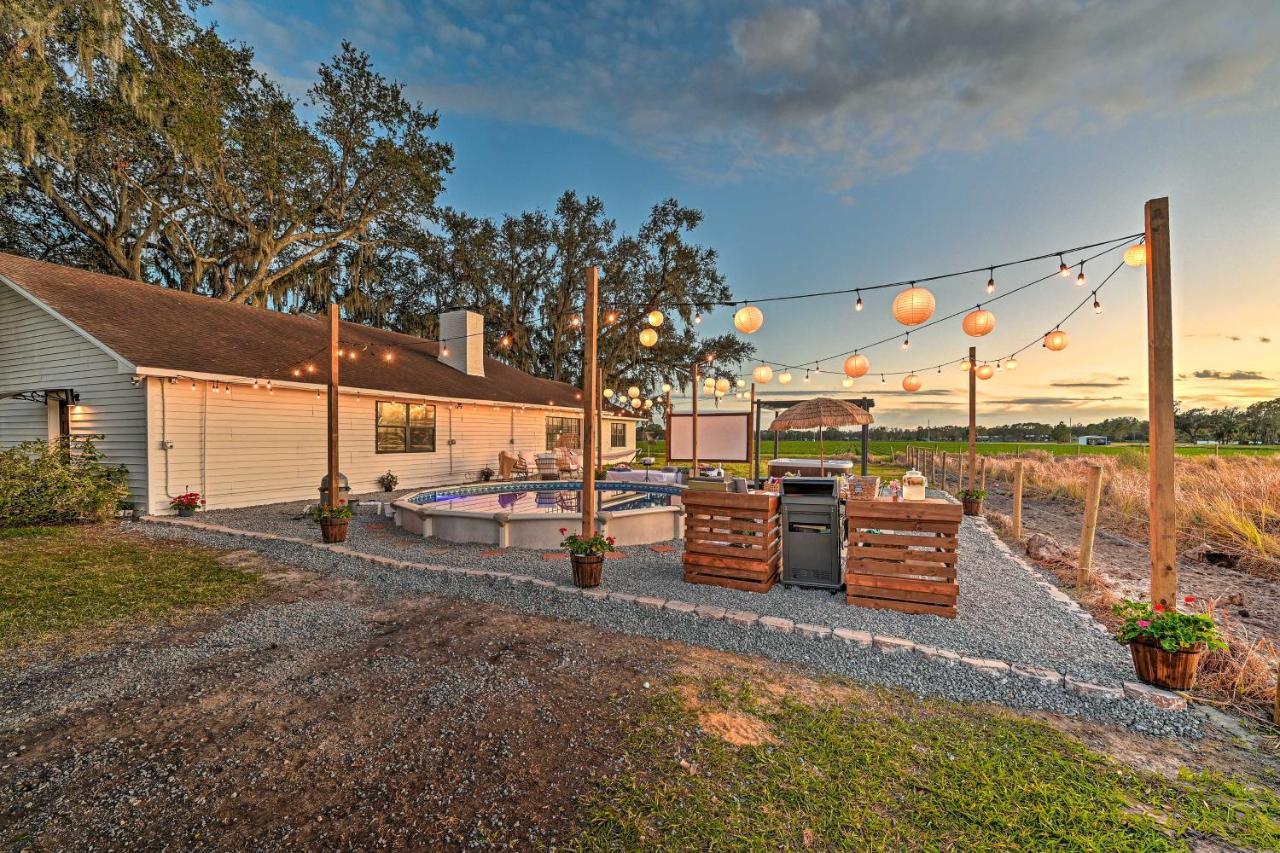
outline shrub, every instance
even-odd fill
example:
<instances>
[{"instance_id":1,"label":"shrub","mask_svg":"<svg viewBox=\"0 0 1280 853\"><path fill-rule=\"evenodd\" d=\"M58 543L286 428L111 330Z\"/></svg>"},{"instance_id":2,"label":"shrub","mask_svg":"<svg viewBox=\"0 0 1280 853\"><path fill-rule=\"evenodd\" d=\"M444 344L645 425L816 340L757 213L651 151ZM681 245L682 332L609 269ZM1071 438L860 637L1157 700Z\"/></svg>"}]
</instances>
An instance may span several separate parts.
<instances>
[{"instance_id":1,"label":"shrub","mask_svg":"<svg viewBox=\"0 0 1280 853\"><path fill-rule=\"evenodd\" d=\"M129 495L125 467L106 464L92 437L74 437L53 442L37 441L25 442L0 452L0 526L17 526L106 520Z\"/></svg>"}]
</instances>

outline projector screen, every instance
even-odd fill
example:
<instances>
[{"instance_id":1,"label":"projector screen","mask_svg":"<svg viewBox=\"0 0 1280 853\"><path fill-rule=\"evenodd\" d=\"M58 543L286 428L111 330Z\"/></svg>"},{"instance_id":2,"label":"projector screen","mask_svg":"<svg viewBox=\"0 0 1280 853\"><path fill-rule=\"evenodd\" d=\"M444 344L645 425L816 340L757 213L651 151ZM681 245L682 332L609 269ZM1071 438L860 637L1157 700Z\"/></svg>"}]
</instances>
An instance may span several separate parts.
<instances>
[{"instance_id":1,"label":"projector screen","mask_svg":"<svg viewBox=\"0 0 1280 853\"><path fill-rule=\"evenodd\" d=\"M750 413L739 413L714 413L698 415L698 457L700 461L735 462L748 462L752 431ZM692 414L677 413L670 415L670 445L667 449L668 462L692 461Z\"/></svg>"}]
</instances>

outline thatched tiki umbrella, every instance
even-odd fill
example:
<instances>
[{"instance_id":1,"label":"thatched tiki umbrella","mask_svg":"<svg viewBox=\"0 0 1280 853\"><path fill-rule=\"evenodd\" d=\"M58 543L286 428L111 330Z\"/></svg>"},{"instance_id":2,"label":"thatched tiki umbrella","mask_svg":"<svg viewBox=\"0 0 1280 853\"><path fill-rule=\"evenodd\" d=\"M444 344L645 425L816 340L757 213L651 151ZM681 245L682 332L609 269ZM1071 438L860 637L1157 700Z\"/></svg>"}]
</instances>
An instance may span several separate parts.
<instances>
[{"instance_id":1,"label":"thatched tiki umbrella","mask_svg":"<svg viewBox=\"0 0 1280 853\"><path fill-rule=\"evenodd\" d=\"M818 428L820 472L825 473L825 460L823 450L823 429L833 426L868 425L875 422L871 414L859 406L847 401L833 398L818 397L793 405L775 417L771 425L773 430Z\"/></svg>"}]
</instances>

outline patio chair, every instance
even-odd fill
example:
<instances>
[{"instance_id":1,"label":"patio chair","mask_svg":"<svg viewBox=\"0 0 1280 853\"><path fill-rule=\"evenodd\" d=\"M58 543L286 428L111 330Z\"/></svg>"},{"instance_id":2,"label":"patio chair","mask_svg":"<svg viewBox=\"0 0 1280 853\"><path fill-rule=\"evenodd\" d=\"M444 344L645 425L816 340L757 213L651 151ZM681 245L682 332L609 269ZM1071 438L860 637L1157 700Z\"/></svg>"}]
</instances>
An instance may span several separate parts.
<instances>
[{"instance_id":1,"label":"patio chair","mask_svg":"<svg viewBox=\"0 0 1280 853\"><path fill-rule=\"evenodd\" d=\"M570 479L581 476L582 467L581 462L577 456L571 449L562 447L557 449L555 453L557 469L559 474L567 476Z\"/></svg>"},{"instance_id":2,"label":"patio chair","mask_svg":"<svg viewBox=\"0 0 1280 853\"><path fill-rule=\"evenodd\" d=\"M545 480L559 480L559 468L557 464L556 455L553 451L544 453L539 453L535 455L536 465L540 479Z\"/></svg>"},{"instance_id":3,"label":"patio chair","mask_svg":"<svg viewBox=\"0 0 1280 853\"><path fill-rule=\"evenodd\" d=\"M507 451L499 451L499 478L503 480L524 480L529 478L531 472L527 463L520 455Z\"/></svg>"}]
</instances>

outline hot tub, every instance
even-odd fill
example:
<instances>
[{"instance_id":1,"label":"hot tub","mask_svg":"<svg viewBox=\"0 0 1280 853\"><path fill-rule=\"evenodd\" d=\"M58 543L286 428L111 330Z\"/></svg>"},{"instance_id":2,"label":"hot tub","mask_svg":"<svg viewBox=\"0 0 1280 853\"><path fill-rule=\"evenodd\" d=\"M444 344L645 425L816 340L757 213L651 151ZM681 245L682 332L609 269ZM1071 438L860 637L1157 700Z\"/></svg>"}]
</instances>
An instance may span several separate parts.
<instances>
[{"instance_id":1,"label":"hot tub","mask_svg":"<svg viewBox=\"0 0 1280 853\"><path fill-rule=\"evenodd\" d=\"M582 486L580 481L502 483L431 489L407 496L392 503L397 524L412 533L451 541L487 544L496 546L537 549L557 548L562 540L561 528L580 529ZM617 545L647 544L683 538L683 511L680 486L651 483L596 482L598 526L603 535L614 537Z\"/></svg>"},{"instance_id":2,"label":"hot tub","mask_svg":"<svg viewBox=\"0 0 1280 853\"><path fill-rule=\"evenodd\" d=\"M802 476L821 476L819 459L778 458L768 461L768 472L771 477L780 477L788 473L792 473ZM854 462L850 460L827 460L820 466L827 476L843 475L848 476L854 473Z\"/></svg>"}]
</instances>

